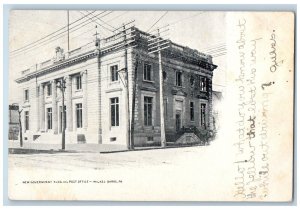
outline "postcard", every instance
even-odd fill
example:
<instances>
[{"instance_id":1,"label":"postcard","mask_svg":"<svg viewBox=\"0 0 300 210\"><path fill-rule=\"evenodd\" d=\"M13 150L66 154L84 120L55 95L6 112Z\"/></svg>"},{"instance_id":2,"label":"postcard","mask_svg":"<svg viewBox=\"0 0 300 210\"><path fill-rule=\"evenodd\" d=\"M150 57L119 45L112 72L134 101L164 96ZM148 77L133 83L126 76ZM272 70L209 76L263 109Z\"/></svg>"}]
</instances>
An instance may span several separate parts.
<instances>
[{"instance_id":1,"label":"postcard","mask_svg":"<svg viewBox=\"0 0 300 210\"><path fill-rule=\"evenodd\" d=\"M209 201L288 202L293 200L294 63L295 17L293 12L277 12L173 11L59 10L11 10L9 18L9 95L8 176L9 198L13 200L70 200L121 201Z\"/></svg>"}]
</instances>

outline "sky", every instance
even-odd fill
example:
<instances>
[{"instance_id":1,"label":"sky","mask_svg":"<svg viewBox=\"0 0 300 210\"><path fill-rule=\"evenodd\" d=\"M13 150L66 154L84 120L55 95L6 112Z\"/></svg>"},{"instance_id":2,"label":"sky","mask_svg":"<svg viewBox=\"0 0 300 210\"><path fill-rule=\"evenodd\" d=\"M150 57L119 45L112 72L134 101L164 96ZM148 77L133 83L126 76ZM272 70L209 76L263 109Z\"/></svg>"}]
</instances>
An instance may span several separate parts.
<instances>
[{"instance_id":1,"label":"sky","mask_svg":"<svg viewBox=\"0 0 300 210\"><path fill-rule=\"evenodd\" d=\"M224 52L224 46L226 43L226 16L224 12L184 11L99 11L89 11L69 10L69 22L71 23L79 19L81 19L70 26L70 50L75 49L94 40L94 35L96 31L95 26L97 23L104 26L98 26L97 30L102 38L113 34L111 31L119 27L124 23L134 20L134 25L138 28L144 31L151 31L158 27L167 26L169 30L166 34L166 38L170 39L174 42L197 50L201 52L205 52L209 51L218 56L218 50ZM9 27L9 50L10 54L9 67L9 89L14 91L17 86L14 80L20 77L22 71L36 64L47 60L53 57L55 52L55 47L59 46L67 50L67 33L65 32L68 14L66 10L14 10L10 12ZM213 62L219 67L214 71L213 84L213 90L222 90L225 84L226 70L226 54L217 57L213 57ZM17 95L13 94L9 94L9 103L17 102ZM58 32L53 34L54 38L48 37L41 41L38 40L56 31ZM84 22L87 24L81 27L76 25ZM93 12L88 18L83 16ZM96 15L99 19L92 17Z\"/></svg>"}]
</instances>

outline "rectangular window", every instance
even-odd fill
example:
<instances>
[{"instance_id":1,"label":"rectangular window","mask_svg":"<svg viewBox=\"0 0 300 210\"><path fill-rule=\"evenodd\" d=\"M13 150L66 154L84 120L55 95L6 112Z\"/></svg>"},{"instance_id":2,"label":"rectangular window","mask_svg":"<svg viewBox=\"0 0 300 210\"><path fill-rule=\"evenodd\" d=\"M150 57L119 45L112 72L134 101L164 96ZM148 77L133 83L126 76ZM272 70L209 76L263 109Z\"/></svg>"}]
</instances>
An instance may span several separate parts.
<instances>
[{"instance_id":1,"label":"rectangular window","mask_svg":"<svg viewBox=\"0 0 300 210\"><path fill-rule=\"evenodd\" d=\"M25 131L29 130L29 111L26 111L24 112L25 116Z\"/></svg>"},{"instance_id":2,"label":"rectangular window","mask_svg":"<svg viewBox=\"0 0 300 210\"><path fill-rule=\"evenodd\" d=\"M151 65L148 64L144 64L144 80L148 81L152 81L152 72Z\"/></svg>"},{"instance_id":3,"label":"rectangular window","mask_svg":"<svg viewBox=\"0 0 300 210\"><path fill-rule=\"evenodd\" d=\"M47 96L51 96L52 94L52 86L53 85L49 84L47 86Z\"/></svg>"},{"instance_id":4,"label":"rectangular window","mask_svg":"<svg viewBox=\"0 0 300 210\"><path fill-rule=\"evenodd\" d=\"M111 126L119 126L119 99L117 96L116 98L112 98L110 99L111 107Z\"/></svg>"},{"instance_id":5,"label":"rectangular window","mask_svg":"<svg viewBox=\"0 0 300 210\"><path fill-rule=\"evenodd\" d=\"M176 86L180 86L181 88L182 84L182 72L178 71L176 73Z\"/></svg>"},{"instance_id":6,"label":"rectangular window","mask_svg":"<svg viewBox=\"0 0 300 210\"><path fill-rule=\"evenodd\" d=\"M152 137L147 137L147 141L149 142L153 142L154 140L154 138Z\"/></svg>"},{"instance_id":7,"label":"rectangular window","mask_svg":"<svg viewBox=\"0 0 300 210\"><path fill-rule=\"evenodd\" d=\"M152 97L146 97L145 95L144 100L144 125L147 126L152 126L152 117L153 99Z\"/></svg>"},{"instance_id":8,"label":"rectangular window","mask_svg":"<svg viewBox=\"0 0 300 210\"><path fill-rule=\"evenodd\" d=\"M118 65L114 65L110 67L111 79L111 81L118 81Z\"/></svg>"},{"instance_id":9,"label":"rectangular window","mask_svg":"<svg viewBox=\"0 0 300 210\"><path fill-rule=\"evenodd\" d=\"M193 121L194 121L194 102L190 102L190 120Z\"/></svg>"},{"instance_id":10,"label":"rectangular window","mask_svg":"<svg viewBox=\"0 0 300 210\"><path fill-rule=\"evenodd\" d=\"M47 108L47 127L48 129L52 129L52 108Z\"/></svg>"},{"instance_id":11,"label":"rectangular window","mask_svg":"<svg viewBox=\"0 0 300 210\"><path fill-rule=\"evenodd\" d=\"M200 77L200 91L205 91L206 92L207 91L207 87L206 82L207 84L206 77Z\"/></svg>"},{"instance_id":12,"label":"rectangular window","mask_svg":"<svg viewBox=\"0 0 300 210\"><path fill-rule=\"evenodd\" d=\"M24 92L24 97L25 101L29 101L29 91L27 88Z\"/></svg>"},{"instance_id":13,"label":"rectangular window","mask_svg":"<svg viewBox=\"0 0 300 210\"><path fill-rule=\"evenodd\" d=\"M76 104L76 116L77 128L82 128L82 103L78 103L80 104Z\"/></svg>"},{"instance_id":14,"label":"rectangular window","mask_svg":"<svg viewBox=\"0 0 300 210\"><path fill-rule=\"evenodd\" d=\"M81 75L77 75L79 76L76 76L76 90L81 90L82 88L82 79Z\"/></svg>"},{"instance_id":15,"label":"rectangular window","mask_svg":"<svg viewBox=\"0 0 300 210\"><path fill-rule=\"evenodd\" d=\"M201 118L201 122L200 120L201 126L205 128L206 126L206 104L201 104L201 111L200 109L201 117L200 115Z\"/></svg>"},{"instance_id":16,"label":"rectangular window","mask_svg":"<svg viewBox=\"0 0 300 210\"><path fill-rule=\"evenodd\" d=\"M110 140L112 142L116 141L118 139L115 137L111 137Z\"/></svg>"}]
</instances>

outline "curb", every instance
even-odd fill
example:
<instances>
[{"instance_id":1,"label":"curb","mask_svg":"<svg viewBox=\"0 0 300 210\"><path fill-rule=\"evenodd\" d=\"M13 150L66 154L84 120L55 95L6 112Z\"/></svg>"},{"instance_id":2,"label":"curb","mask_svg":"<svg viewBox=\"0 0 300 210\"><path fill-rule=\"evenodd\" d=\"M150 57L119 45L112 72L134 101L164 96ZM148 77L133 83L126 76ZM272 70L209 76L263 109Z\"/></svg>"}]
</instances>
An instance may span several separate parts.
<instances>
[{"instance_id":1,"label":"curb","mask_svg":"<svg viewBox=\"0 0 300 210\"><path fill-rule=\"evenodd\" d=\"M194 147L207 146L205 145L184 145L180 146L174 146L160 147L144 148L140 148L131 150L127 149L128 150L111 151L105 151L99 153L101 154L107 154L114 153L131 152L136 152L140 151L153 150L168 149L181 148L190 147Z\"/></svg>"},{"instance_id":2,"label":"curb","mask_svg":"<svg viewBox=\"0 0 300 210\"><path fill-rule=\"evenodd\" d=\"M56 150L50 149L52 150L33 149L29 148L8 148L9 152L9 154L46 154L63 153L78 153L78 151L72 150Z\"/></svg>"}]
</instances>

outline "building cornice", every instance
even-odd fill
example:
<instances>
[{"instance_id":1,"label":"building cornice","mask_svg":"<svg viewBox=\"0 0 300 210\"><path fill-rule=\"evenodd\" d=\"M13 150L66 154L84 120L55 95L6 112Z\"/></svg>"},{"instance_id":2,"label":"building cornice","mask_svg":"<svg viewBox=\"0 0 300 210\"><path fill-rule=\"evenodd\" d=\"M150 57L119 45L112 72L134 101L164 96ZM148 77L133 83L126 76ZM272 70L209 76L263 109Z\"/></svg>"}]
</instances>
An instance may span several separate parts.
<instances>
[{"instance_id":1,"label":"building cornice","mask_svg":"<svg viewBox=\"0 0 300 210\"><path fill-rule=\"evenodd\" d=\"M74 57L55 63L50 66L46 67L34 72L28 74L16 80L17 83L21 83L27 81L28 81L33 78L47 74L58 70L61 69L74 65L87 60L93 58L97 56L97 52L96 50L92 50L92 51L87 52L78 56Z\"/></svg>"}]
</instances>

